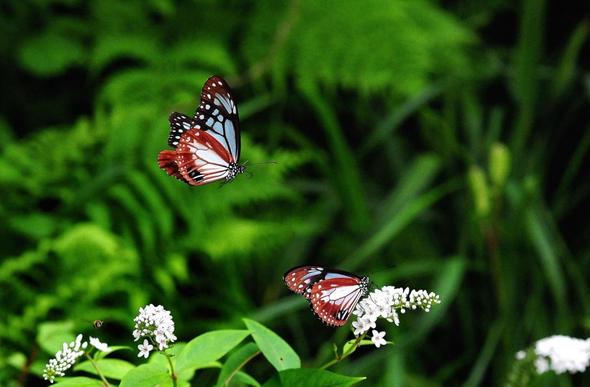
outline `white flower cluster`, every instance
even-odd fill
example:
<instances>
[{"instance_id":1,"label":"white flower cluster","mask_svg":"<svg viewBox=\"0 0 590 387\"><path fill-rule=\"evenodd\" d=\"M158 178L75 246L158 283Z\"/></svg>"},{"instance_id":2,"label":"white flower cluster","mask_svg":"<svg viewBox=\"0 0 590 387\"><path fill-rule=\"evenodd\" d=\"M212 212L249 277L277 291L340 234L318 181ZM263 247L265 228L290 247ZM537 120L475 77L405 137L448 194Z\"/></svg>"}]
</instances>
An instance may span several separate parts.
<instances>
[{"instance_id":1,"label":"white flower cluster","mask_svg":"<svg viewBox=\"0 0 590 387\"><path fill-rule=\"evenodd\" d=\"M381 317L399 326L399 318L398 311L403 314L407 310L414 310L420 308L427 312L429 311L432 305L440 303L440 297L433 292L428 292L424 290L411 290L408 288L397 288L393 286L386 286L380 289L377 289L359 302L353 314L357 315L357 320L352 323L355 336L359 336L366 333L370 328L376 328L376 320ZM377 347L385 344L384 336L386 332L381 332L373 331L373 341Z\"/></svg>"},{"instance_id":2,"label":"white flower cluster","mask_svg":"<svg viewBox=\"0 0 590 387\"><path fill-rule=\"evenodd\" d=\"M50 381L50 383L54 383L55 377L64 376L66 371L74 365L78 358L83 355L88 345L86 341L82 342L83 334L79 334L73 342L69 343L64 343L62 349L56 353L55 358L50 359L46 365L43 374L43 378Z\"/></svg>"},{"instance_id":3,"label":"white flower cluster","mask_svg":"<svg viewBox=\"0 0 590 387\"><path fill-rule=\"evenodd\" d=\"M158 345L158 349L161 350L168 348L169 343L176 341L176 337L174 333L175 326L171 314L160 305L156 306L150 304L139 310L139 315L134 319L135 325L133 333L135 341L139 340L141 337L145 337L143 344L138 345L139 352L138 356L147 358L150 352L153 348L148 339L153 343Z\"/></svg>"},{"instance_id":4,"label":"white flower cluster","mask_svg":"<svg viewBox=\"0 0 590 387\"><path fill-rule=\"evenodd\" d=\"M561 335L555 335L540 340L536 342L534 350L536 355L535 366L538 373L541 374L548 371L555 371L558 375L567 372L571 373L582 372L590 365L590 339L584 340Z\"/></svg>"}]
</instances>

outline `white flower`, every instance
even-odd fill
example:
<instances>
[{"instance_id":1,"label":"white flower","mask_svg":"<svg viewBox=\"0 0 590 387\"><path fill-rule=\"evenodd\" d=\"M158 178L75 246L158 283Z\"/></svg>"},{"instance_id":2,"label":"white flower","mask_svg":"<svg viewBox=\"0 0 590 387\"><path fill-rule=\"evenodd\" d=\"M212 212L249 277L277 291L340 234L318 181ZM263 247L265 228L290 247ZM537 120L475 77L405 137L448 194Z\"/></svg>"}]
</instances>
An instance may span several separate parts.
<instances>
[{"instance_id":1,"label":"white flower","mask_svg":"<svg viewBox=\"0 0 590 387\"><path fill-rule=\"evenodd\" d=\"M139 352L138 357L144 357L147 359L150 353L150 352L154 347L150 344L149 343L147 339L144 339L143 346L142 344L138 345Z\"/></svg>"},{"instance_id":2,"label":"white flower","mask_svg":"<svg viewBox=\"0 0 590 387\"><path fill-rule=\"evenodd\" d=\"M354 329L354 335L357 336L367 331L368 329L366 326L365 320L364 319L360 319L351 323Z\"/></svg>"},{"instance_id":3,"label":"white flower","mask_svg":"<svg viewBox=\"0 0 590 387\"><path fill-rule=\"evenodd\" d=\"M108 352L109 351L109 347L106 343L102 343L98 338L90 337L89 340L90 345L91 345L100 351L104 352Z\"/></svg>"},{"instance_id":4,"label":"white flower","mask_svg":"<svg viewBox=\"0 0 590 387\"><path fill-rule=\"evenodd\" d=\"M381 345L385 345L388 343L387 342L384 338L384 337L386 333L385 331L379 332L376 330L372 330L372 336L371 340L378 349Z\"/></svg>"},{"instance_id":5,"label":"white flower","mask_svg":"<svg viewBox=\"0 0 590 387\"><path fill-rule=\"evenodd\" d=\"M175 327L170 312L164 309L162 305L154 306L152 303L142 308L140 308L138 316L134 319L135 325L133 333L133 336L136 341L143 337L147 337L155 341L158 345L158 349L161 350L168 348L169 344L177 340L174 331ZM141 357L143 352L139 352ZM145 353L149 354L149 350ZM144 339L144 346L146 342Z\"/></svg>"},{"instance_id":6,"label":"white flower","mask_svg":"<svg viewBox=\"0 0 590 387\"><path fill-rule=\"evenodd\" d=\"M440 303L440 297L436 294L432 292L429 293L424 290L411 290L408 288L398 288L391 286L386 286L372 292L358 303L353 313L358 318L353 324L355 336L359 336L369 331L369 329L376 328L376 319L383 318L399 326L399 313L405 313L406 309L414 310L420 308L427 312L429 311L432 305Z\"/></svg>"},{"instance_id":7,"label":"white flower","mask_svg":"<svg viewBox=\"0 0 590 387\"><path fill-rule=\"evenodd\" d=\"M526 356L526 352L522 350L520 351L518 351L515 356L517 360L523 360Z\"/></svg>"},{"instance_id":8,"label":"white flower","mask_svg":"<svg viewBox=\"0 0 590 387\"><path fill-rule=\"evenodd\" d=\"M561 335L555 335L537 341L535 345L535 353L537 357L535 364L538 373L540 374L550 370L554 371L559 374L567 372L571 373L582 372L590 365L590 339L584 340Z\"/></svg>"},{"instance_id":9,"label":"white flower","mask_svg":"<svg viewBox=\"0 0 590 387\"><path fill-rule=\"evenodd\" d=\"M64 376L66 371L74 365L78 358L84 354L84 349L86 349L88 344L87 342L82 342L83 335L79 334L76 338L76 340L68 344L66 343L63 344L62 350L58 351L53 359L50 359L46 365L43 374L43 378L50 381L50 383L54 383L55 377Z\"/></svg>"}]
</instances>

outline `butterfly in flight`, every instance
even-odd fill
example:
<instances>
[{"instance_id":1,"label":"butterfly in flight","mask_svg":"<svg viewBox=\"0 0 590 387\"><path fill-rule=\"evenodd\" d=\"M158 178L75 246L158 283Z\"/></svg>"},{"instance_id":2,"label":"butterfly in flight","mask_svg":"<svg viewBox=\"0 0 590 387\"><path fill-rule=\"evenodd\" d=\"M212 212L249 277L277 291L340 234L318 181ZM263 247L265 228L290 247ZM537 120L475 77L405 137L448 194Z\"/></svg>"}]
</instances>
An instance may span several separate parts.
<instances>
[{"instance_id":1,"label":"butterfly in flight","mask_svg":"<svg viewBox=\"0 0 590 387\"><path fill-rule=\"evenodd\" d=\"M326 324L332 326L341 326L345 324L361 298L367 294L370 281L368 277L360 276L347 272L318 266L298 266L286 272L283 277L284 282L291 291L303 295L309 302L313 312Z\"/></svg>"},{"instance_id":2,"label":"butterfly in flight","mask_svg":"<svg viewBox=\"0 0 590 387\"><path fill-rule=\"evenodd\" d=\"M240 151L240 138L239 121L237 107L230 88L225 80L218 76L212 76L205 83L201 92L201 100L196 112L192 118L183 114L175 112L169 116L170 128L168 143L175 150L164 150L159 153L158 160L159 166L170 175L190 185L198 186L220 180L228 182L245 171L245 165L239 165Z\"/></svg>"}]
</instances>

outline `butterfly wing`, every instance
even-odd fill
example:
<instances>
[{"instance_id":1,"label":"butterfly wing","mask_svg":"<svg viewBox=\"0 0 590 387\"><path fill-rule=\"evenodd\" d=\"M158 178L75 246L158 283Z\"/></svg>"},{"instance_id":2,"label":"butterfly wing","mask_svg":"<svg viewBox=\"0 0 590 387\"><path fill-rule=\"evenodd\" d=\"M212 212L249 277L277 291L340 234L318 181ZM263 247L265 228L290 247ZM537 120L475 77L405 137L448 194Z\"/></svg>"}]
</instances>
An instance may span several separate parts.
<instances>
[{"instance_id":1,"label":"butterfly wing","mask_svg":"<svg viewBox=\"0 0 590 387\"><path fill-rule=\"evenodd\" d=\"M190 184L183 176L180 172L177 161L177 154L176 150L164 150L159 153L158 158L158 163L160 168L166 171L167 174L176 178L188 184Z\"/></svg>"},{"instance_id":2,"label":"butterfly wing","mask_svg":"<svg viewBox=\"0 0 590 387\"><path fill-rule=\"evenodd\" d=\"M368 291L368 277L359 277L351 273L337 272L330 272L325 274L325 279L320 280L313 285L310 291L309 301L314 312L322 321L328 325L335 326L341 326L345 324L355 308L358 302Z\"/></svg>"},{"instance_id":3,"label":"butterfly wing","mask_svg":"<svg viewBox=\"0 0 590 387\"><path fill-rule=\"evenodd\" d=\"M312 265L295 267L284 274L283 279L288 288L295 293L301 294L308 300L313 311L325 324L333 326L341 326L345 324L358 302L368 291L369 281L368 277L360 277L351 273Z\"/></svg>"},{"instance_id":4,"label":"butterfly wing","mask_svg":"<svg viewBox=\"0 0 590 387\"><path fill-rule=\"evenodd\" d=\"M194 128L182 136L176 150L176 161L179 172L184 179L191 185L203 185L215 181L224 179L229 174L228 164L228 160L230 156L225 148L212 136L207 132Z\"/></svg>"},{"instance_id":5,"label":"butterfly wing","mask_svg":"<svg viewBox=\"0 0 590 387\"><path fill-rule=\"evenodd\" d=\"M206 81L201 93L201 101L194 118L176 112L169 115L170 129L168 143L175 150L165 150L160 153L158 159L159 166L172 176L190 185L202 185L215 181L224 179L228 176L230 164L237 163L240 153L239 119L236 105L229 87L223 79L217 76L213 76Z\"/></svg>"},{"instance_id":6,"label":"butterfly wing","mask_svg":"<svg viewBox=\"0 0 590 387\"><path fill-rule=\"evenodd\" d=\"M313 285L318 280L322 279L325 272L325 268L318 266L299 266L290 270L284 274L283 279L288 288L292 291L298 294L302 294L308 299Z\"/></svg>"},{"instance_id":7,"label":"butterfly wing","mask_svg":"<svg viewBox=\"0 0 590 387\"><path fill-rule=\"evenodd\" d=\"M231 156L231 161L237 163L239 159L241 146L240 139L239 120L237 107L230 88L226 81L218 76L212 76L206 82L201 93L201 101L194 116L194 120L195 124L199 129L209 131L212 136L221 144L222 144Z\"/></svg>"},{"instance_id":8,"label":"butterfly wing","mask_svg":"<svg viewBox=\"0 0 590 387\"><path fill-rule=\"evenodd\" d=\"M168 144L172 147L176 148L179 143L181 138L184 133L193 128L195 124L191 118L183 114L176 112L169 115L170 133L168 139Z\"/></svg>"}]
</instances>

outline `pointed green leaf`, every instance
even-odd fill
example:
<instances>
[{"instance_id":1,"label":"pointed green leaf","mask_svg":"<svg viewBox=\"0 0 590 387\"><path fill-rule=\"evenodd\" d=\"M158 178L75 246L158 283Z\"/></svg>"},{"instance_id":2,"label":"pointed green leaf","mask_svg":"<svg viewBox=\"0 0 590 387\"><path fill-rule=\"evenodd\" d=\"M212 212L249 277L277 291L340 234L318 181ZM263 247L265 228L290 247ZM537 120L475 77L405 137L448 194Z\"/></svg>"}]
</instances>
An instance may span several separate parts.
<instances>
[{"instance_id":1,"label":"pointed green leaf","mask_svg":"<svg viewBox=\"0 0 590 387\"><path fill-rule=\"evenodd\" d=\"M228 357L220 372L218 379L218 386L229 385L232 379L243 366L260 352L257 345L254 343L250 342L238 349Z\"/></svg>"},{"instance_id":2,"label":"pointed green leaf","mask_svg":"<svg viewBox=\"0 0 590 387\"><path fill-rule=\"evenodd\" d=\"M299 368L301 365L300 359L296 352L279 336L275 333L261 324L253 320L247 319L242 319L248 328L260 350L271 364L279 371L280 371L292 368Z\"/></svg>"},{"instance_id":3,"label":"pointed green leaf","mask_svg":"<svg viewBox=\"0 0 590 387\"><path fill-rule=\"evenodd\" d=\"M283 387L340 387L351 386L367 378L363 377L351 377L334 373L329 371L318 369L310 369L304 368L302 369L293 369L281 371L279 373L281 381Z\"/></svg>"},{"instance_id":4,"label":"pointed green leaf","mask_svg":"<svg viewBox=\"0 0 590 387\"><path fill-rule=\"evenodd\" d=\"M233 379L234 380L235 380L242 384L248 385L250 386L259 387L261 386L259 382L251 376L245 372L239 371L239 373L238 371Z\"/></svg>"},{"instance_id":5,"label":"pointed green leaf","mask_svg":"<svg viewBox=\"0 0 590 387\"><path fill-rule=\"evenodd\" d=\"M103 387L103 383L99 380L86 377L69 377L62 379L64 380L50 385L53 387ZM56 379L59 380L60 378Z\"/></svg>"},{"instance_id":6,"label":"pointed green leaf","mask_svg":"<svg viewBox=\"0 0 590 387\"><path fill-rule=\"evenodd\" d=\"M126 361L118 359L104 359L95 361L96 366L105 377L121 380L127 373L135 367L134 365ZM78 371L84 371L96 375L97 373L95 368L90 361L84 361L76 366L74 369Z\"/></svg>"},{"instance_id":7,"label":"pointed green leaf","mask_svg":"<svg viewBox=\"0 0 590 387\"><path fill-rule=\"evenodd\" d=\"M126 374L121 381L120 387L149 386L169 387L173 386L171 375L169 373L168 369L158 364L143 364L133 369Z\"/></svg>"},{"instance_id":8,"label":"pointed green leaf","mask_svg":"<svg viewBox=\"0 0 590 387\"><path fill-rule=\"evenodd\" d=\"M176 361L178 374L188 369L195 369L211 363L220 358L236 346L250 334L247 330L219 330L202 334L189 342L180 353Z\"/></svg>"}]
</instances>

